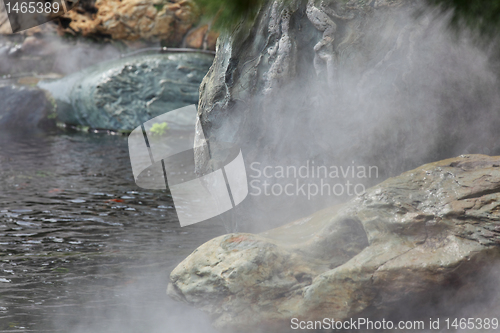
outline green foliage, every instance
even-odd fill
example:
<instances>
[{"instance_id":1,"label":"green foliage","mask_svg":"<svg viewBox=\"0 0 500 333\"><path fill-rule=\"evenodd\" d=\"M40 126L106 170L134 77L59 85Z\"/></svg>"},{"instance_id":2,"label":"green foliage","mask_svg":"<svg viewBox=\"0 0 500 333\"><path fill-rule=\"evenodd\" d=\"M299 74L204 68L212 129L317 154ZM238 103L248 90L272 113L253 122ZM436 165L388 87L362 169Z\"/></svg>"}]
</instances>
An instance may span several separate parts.
<instances>
[{"instance_id":1,"label":"green foliage","mask_svg":"<svg viewBox=\"0 0 500 333\"><path fill-rule=\"evenodd\" d=\"M161 3L159 4L154 4L153 7L159 12L163 9L164 5L165 4Z\"/></svg>"},{"instance_id":2,"label":"green foliage","mask_svg":"<svg viewBox=\"0 0 500 333\"><path fill-rule=\"evenodd\" d=\"M150 131L153 136L160 136L165 134L166 130L168 130L168 126L167 122L162 122L164 123L156 123L151 127Z\"/></svg>"},{"instance_id":3,"label":"green foliage","mask_svg":"<svg viewBox=\"0 0 500 333\"><path fill-rule=\"evenodd\" d=\"M249 26L252 24L261 6L265 0L193 0L198 6L202 15L212 18L214 21L214 28L222 30L230 30L235 28L239 24L243 24Z\"/></svg>"},{"instance_id":4,"label":"green foliage","mask_svg":"<svg viewBox=\"0 0 500 333\"><path fill-rule=\"evenodd\" d=\"M468 27L480 33L481 35L491 37L496 35L500 29L500 0L426 0L428 4L439 7L444 11L453 11L451 24L456 28L460 28L464 26ZM202 15L214 19L215 28L226 30L231 29L242 23L249 26L252 24L261 6L266 0L194 0L200 10Z\"/></svg>"},{"instance_id":5,"label":"green foliage","mask_svg":"<svg viewBox=\"0 0 500 333\"><path fill-rule=\"evenodd\" d=\"M468 27L486 37L493 37L497 35L500 29L500 0L426 0L430 5L439 6L443 12L452 11L452 18L451 23L453 27L457 28Z\"/></svg>"}]
</instances>

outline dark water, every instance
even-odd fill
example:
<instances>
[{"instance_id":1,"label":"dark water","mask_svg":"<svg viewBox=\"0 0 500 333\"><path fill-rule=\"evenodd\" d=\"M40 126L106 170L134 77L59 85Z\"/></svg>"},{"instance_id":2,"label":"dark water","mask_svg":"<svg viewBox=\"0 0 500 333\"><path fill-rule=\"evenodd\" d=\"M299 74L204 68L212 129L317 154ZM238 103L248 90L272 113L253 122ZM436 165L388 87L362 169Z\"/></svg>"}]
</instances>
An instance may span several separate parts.
<instances>
[{"instance_id":1,"label":"dark water","mask_svg":"<svg viewBox=\"0 0 500 333\"><path fill-rule=\"evenodd\" d=\"M63 132L49 135L40 134L0 133L0 332L214 332L202 314L169 299L165 292L170 271L197 247L206 241L223 233L223 229L219 224L206 222L183 228L179 226L171 198L166 191L149 191L138 188L133 181L128 152L126 136Z\"/></svg>"}]
</instances>

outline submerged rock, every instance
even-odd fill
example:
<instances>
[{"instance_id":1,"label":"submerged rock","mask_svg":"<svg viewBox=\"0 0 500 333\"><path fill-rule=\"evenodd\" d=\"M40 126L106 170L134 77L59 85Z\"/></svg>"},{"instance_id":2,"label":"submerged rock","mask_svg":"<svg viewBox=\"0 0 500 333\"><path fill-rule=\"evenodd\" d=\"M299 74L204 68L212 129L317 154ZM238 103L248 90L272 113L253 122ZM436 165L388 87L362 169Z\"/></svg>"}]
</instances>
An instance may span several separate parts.
<instances>
[{"instance_id":1,"label":"submerged rock","mask_svg":"<svg viewBox=\"0 0 500 333\"><path fill-rule=\"evenodd\" d=\"M5 130L12 129L18 131L32 131L35 129L50 129L55 128L55 119L54 106L50 100L42 90L33 88L10 85L8 86L0 86L0 129Z\"/></svg>"},{"instance_id":2,"label":"submerged rock","mask_svg":"<svg viewBox=\"0 0 500 333\"><path fill-rule=\"evenodd\" d=\"M496 286L499 279L487 282L484 277L500 263L500 158L481 155L467 155L425 165L385 181L350 202L329 208L279 228L257 235L244 233L224 235L202 245L172 271L167 292L171 297L197 307L211 315L215 327L223 331L254 332L263 327L264 332L290 331L292 317L304 320L322 320L327 317L342 321L351 318L411 315L409 319L435 317L441 314L454 314L476 302L484 302L484 308L488 309L488 297L498 297ZM488 316L487 310L482 311L474 314ZM444 309L436 308L439 301Z\"/></svg>"},{"instance_id":3,"label":"submerged rock","mask_svg":"<svg viewBox=\"0 0 500 333\"><path fill-rule=\"evenodd\" d=\"M115 60L94 66L59 80L51 81L43 81L39 83L40 87L49 91L56 100L58 119L66 124L86 126L99 129L124 130L131 130L148 120L169 111L198 102L198 95L199 85L212 63L214 57L206 54L188 53L182 54L159 54L136 56Z\"/></svg>"}]
</instances>

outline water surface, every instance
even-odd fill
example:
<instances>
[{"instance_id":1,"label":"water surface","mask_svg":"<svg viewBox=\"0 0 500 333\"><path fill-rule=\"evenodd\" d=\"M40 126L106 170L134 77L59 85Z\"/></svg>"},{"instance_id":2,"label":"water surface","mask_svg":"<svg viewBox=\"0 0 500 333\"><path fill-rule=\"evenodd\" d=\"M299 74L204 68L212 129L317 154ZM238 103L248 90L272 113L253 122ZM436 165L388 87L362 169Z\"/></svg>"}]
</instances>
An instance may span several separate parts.
<instances>
[{"instance_id":1,"label":"water surface","mask_svg":"<svg viewBox=\"0 0 500 333\"><path fill-rule=\"evenodd\" d=\"M197 247L206 241L225 232L217 222L205 222L181 229L172 202L167 191L144 190L135 186L130 165L126 137L120 135L77 133L66 132L54 134L3 132L0 136L0 331L5 332L196 332L214 332L202 314L168 298L165 292L170 271Z\"/></svg>"}]
</instances>

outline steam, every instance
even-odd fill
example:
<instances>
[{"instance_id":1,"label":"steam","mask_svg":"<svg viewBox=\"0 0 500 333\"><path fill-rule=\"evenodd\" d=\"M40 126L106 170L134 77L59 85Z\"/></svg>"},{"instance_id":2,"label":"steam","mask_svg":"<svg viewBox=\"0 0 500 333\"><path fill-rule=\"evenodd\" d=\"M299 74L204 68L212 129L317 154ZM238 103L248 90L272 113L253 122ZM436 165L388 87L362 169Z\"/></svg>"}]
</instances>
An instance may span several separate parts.
<instances>
[{"instance_id":1,"label":"steam","mask_svg":"<svg viewBox=\"0 0 500 333\"><path fill-rule=\"evenodd\" d=\"M26 37L20 34L8 35L4 35L0 36L0 75L10 74L13 76L19 76L42 75L52 73L63 75L71 74L90 66L106 61L111 61L120 57L122 53L126 53L144 45L140 44L128 46L120 43L97 43L90 40L79 39L75 39L71 37L61 37L52 32L47 27L48 32L34 36L30 36ZM51 25L53 23L46 23L43 27Z\"/></svg>"},{"instance_id":2,"label":"steam","mask_svg":"<svg viewBox=\"0 0 500 333\"><path fill-rule=\"evenodd\" d=\"M78 272L87 271L68 277L64 277L57 287L63 296L52 304L43 304L48 308L44 313L53 313L50 318L41 319L34 315L29 317L30 324L37 330L63 331L73 333L93 332L112 333L162 332L215 333L207 317L199 311L169 299L166 293L169 273L178 263L200 244L199 239L208 239L221 233L219 229L206 231L203 226L181 229L177 226L168 226L179 232L190 232L196 240L187 242L189 248L181 250L175 248L167 237L163 243L140 244L146 248L141 256L136 253L121 253L120 258L129 255L130 259L114 262L115 252L103 252L101 263L99 254L93 263L82 263L83 270L74 269ZM122 43L97 43L82 39L63 38L49 32L35 37L16 35L0 36L0 75L11 74L11 78L0 80L0 83L14 83L21 77L37 75L44 79L49 74L67 75L99 63L119 59L121 55L146 47L160 47L159 43L137 43L126 45ZM162 253L163 258L154 257L157 253ZM52 327L40 327L48 324ZM62 152L69 155L73 152Z\"/></svg>"},{"instance_id":3,"label":"steam","mask_svg":"<svg viewBox=\"0 0 500 333\"><path fill-rule=\"evenodd\" d=\"M103 333L134 333L139 332L158 333L162 332L183 333L216 333L207 316L200 311L170 299L166 294L169 272L196 247L209 238L214 237L220 229L209 224L182 228L170 225L176 233L162 233L163 229L158 230L158 238L154 237L149 244L115 245L102 247L103 253L90 255L85 263L81 258L75 271L80 272L75 276L66 276L58 288L65 288L67 292L63 301L43 305L53 307L52 324L53 330L74 333L98 332ZM187 237L178 233L191 233L190 239L185 242L187 247L178 249L178 241L168 242L175 237ZM129 235L130 242L135 242L134 235Z\"/></svg>"},{"instance_id":4,"label":"steam","mask_svg":"<svg viewBox=\"0 0 500 333\"><path fill-rule=\"evenodd\" d=\"M500 299L500 290L498 286L499 280L500 265L497 261L467 277L458 277L455 285L448 289L436 289L427 293L419 298L413 298L411 303L407 302L390 307L390 311L384 314L385 318L389 318L395 321L403 320L406 321L422 320L425 324L425 328L424 332L433 332L437 331L442 332L455 331L455 329L450 325L454 322L460 324L460 319L465 317L465 321L472 318L476 327L480 327L479 323L483 324L486 320L491 324L493 319L499 320L498 318ZM439 319L439 330L433 329L429 329L429 320L431 317L434 322ZM446 319L449 319L450 326L447 328ZM456 331L462 332L468 330L463 328Z\"/></svg>"},{"instance_id":5,"label":"steam","mask_svg":"<svg viewBox=\"0 0 500 333\"><path fill-rule=\"evenodd\" d=\"M318 179L281 176L276 170L314 164L318 166L377 166L381 177L356 179L367 187L426 163L466 154L500 155L498 110L500 103L498 76L498 51L496 42L486 45L469 31L458 35L449 30L449 15L411 5L398 8L380 9L340 28L336 36L334 70L330 72L325 63L322 71L314 67L314 46L322 35L306 19L304 1L297 11L282 8L275 1L258 20L260 24L247 41L234 40L240 49L231 51L230 42L222 43L218 49L238 59L221 70L222 63L212 69L211 79L221 84L206 85L201 106L205 135L210 141L210 159L222 160L223 152L217 142L231 141L241 145L250 181L258 180L261 187L265 181L269 190L275 184L277 193L288 185L293 189L296 180L304 184L319 183ZM237 208L224 216L227 232L259 232L305 217L318 210L350 199L347 195L330 196L320 195L310 199L305 195L269 194L251 195ZM450 291L436 290L435 296L416 303L423 309L409 309L404 303L395 317L415 319L427 313L478 318L495 317L499 313L498 264L492 263L491 270L474 276L474 280L460 280ZM342 179L324 179L332 184L356 178L349 176ZM264 175L266 166L271 177Z\"/></svg>"},{"instance_id":6,"label":"steam","mask_svg":"<svg viewBox=\"0 0 500 333\"><path fill-rule=\"evenodd\" d=\"M323 179L332 186L354 181L368 188L388 178L427 163L464 154L478 153L492 155L500 153L498 142L500 119L497 115L500 102L495 45L482 45L472 33L454 34L448 28L449 16L430 10L423 10L418 5L375 9L372 14L356 18L338 29L335 40L334 69L329 71L325 62L321 71L314 67L314 46L322 35L306 18L303 3L288 22L270 22L271 27L281 24L281 35L269 29L268 44L264 44L260 35L248 38L258 45L266 45L269 55L260 49L262 57L256 56L255 48L243 45L237 54L239 64L236 70L230 69L234 82L225 97L231 103L202 105L205 134L211 142L211 159L218 159L222 152L216 142L233 141L242 147L250 182L255 179L263 191L263 181L275 186L276 192L298 179L274 176L269 178L252 169L252 164L262 171L265 167L288 166L300 167L306 164L329 167L378 167L380 177ZM256 232L269 229L306 216L318 210L353 198L345 193L341 195L317 195L309 199L307 195L251 195L239 208L225 216L227 230ZM319 179L299 179L300 184L321 184ZM215 92L209 91L204 93L207 102ZM262 16L260 29L266 26L266 18ZM258 92L248 96L250 87ZM219 49L228 49L224 43Z\"/></svg>"}]
</instances>

